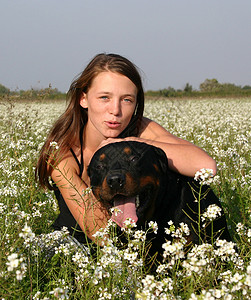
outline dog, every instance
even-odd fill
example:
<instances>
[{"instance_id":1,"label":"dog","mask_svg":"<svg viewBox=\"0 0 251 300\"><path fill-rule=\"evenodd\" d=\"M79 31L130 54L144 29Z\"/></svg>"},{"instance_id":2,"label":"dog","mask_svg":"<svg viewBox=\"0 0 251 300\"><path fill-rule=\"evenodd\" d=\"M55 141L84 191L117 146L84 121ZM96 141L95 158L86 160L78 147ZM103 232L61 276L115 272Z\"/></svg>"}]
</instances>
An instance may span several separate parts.
<instances>
[{"instance_id":1,"label":"dog","mask_svg":"<svg viewBox=\"0 0 251 300\"><path fill-rule=\"evenodd\" d=\"M174 226L178 227L182 222L187 224L190 230L190 234L186 238L188 244L198 244L204 242L211 242L211 227L202 228L201 222L198 222L198 215L203 213L212 203L222 208L220 201L210 188L204 185L200 186L200 184L192 178L181 175L169 169L168 162L165 152L161 149L148 144L134 141L123 141L108 144L96 151L92 158L88 167L88 173L93 193L97 199L103 203L107 209L112 207L119 208L122 212L120 217L112 217L120 227L123 227L123 222L129 217L136 223L138 228L144 228L150 220L158 223L158 229L157 234L150 237L151 243L150 254L152 255L156 253L160 254L163 250L162 245L167 239L171 240L170 235L165 234L165 230L168 226L168 222L172 220ZM213 231L214 239L219 238L231 241L231 238L227 228L226 220L222 210L220 217L213 221ZM200 188L202 197L198 203L198 197Z\"/></svg>"}]
</instances>

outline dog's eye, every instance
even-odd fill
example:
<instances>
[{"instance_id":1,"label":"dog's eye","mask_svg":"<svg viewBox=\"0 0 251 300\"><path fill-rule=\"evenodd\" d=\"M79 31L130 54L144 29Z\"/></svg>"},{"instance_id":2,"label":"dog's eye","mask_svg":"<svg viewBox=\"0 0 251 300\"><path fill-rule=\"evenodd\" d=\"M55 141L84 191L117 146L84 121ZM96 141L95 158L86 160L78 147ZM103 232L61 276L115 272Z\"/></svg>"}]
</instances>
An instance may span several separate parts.
<instances>
[{"instance_id":1,"label":"dog's eye","mask_svg":"<svg viewBox=\"0 0 251 300\"><path fill-rule=\"evenodd\" d=\"M131 162L135 162L139 160L139 156L135 155L134 155L130 157L129 160Z\"/></svg>"},{"instance_id":2,"label":"dog's eye","mask_svg":"<svg viewBox=\"0 0 251 300\"><path fill-rule=\"evenodd\" d=\"M103 170L105 166L103 165L105 164L100 163L96 165L96 169L99 170Z\"/></svg>"}]
</instances>

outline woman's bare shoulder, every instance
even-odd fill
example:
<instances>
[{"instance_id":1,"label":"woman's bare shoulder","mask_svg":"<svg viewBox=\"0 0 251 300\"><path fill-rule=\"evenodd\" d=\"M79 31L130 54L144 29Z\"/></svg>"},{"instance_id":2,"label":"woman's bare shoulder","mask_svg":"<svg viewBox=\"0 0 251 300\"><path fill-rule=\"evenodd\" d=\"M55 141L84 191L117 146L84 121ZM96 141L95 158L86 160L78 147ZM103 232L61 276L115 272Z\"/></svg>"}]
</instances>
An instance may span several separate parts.
<instances>
[{"instance_id":1,"label":"woman's bare shoulder","mask_svg":"<svg viewBox=\"0 0 251 300\"><path fill-rule=\"evenodd\" d=\"M76 160L73 156L72 152L69 149L62 157L58 156L56 160L53 161L56 163L52 164L49 163L50 169L50 174L53 180L56 176L57 177L60 175L66 176L68 178L72 176L74 173L74 175L79 173L79 166Z\"/></svg>"},{"instance_id":2,"label":"woman's bare shoulder","mask_svg":"<svg viewBox=\"0 0 251 300\"><path fill-rule=\"evenodd\" d=\"M144 117L143 117L139 135L140 138L154 140L169 143L187 144L190 143L174 135L162 126L156 122L148 118Z\"/></svg>"},{"instance_id":3,"label":"woman's bare shoulder","mask_svg":"<svg viewBox=\"0 0 251 300\"><path fill-rule=\"evenodd\" d=\"M140 132L139 136L142 138L148 138L159 136L164 134L165 135L172 135L166 129L156 122L148 118L144 117L143 117L141 125Z\"/></svg>"}]
</instances>

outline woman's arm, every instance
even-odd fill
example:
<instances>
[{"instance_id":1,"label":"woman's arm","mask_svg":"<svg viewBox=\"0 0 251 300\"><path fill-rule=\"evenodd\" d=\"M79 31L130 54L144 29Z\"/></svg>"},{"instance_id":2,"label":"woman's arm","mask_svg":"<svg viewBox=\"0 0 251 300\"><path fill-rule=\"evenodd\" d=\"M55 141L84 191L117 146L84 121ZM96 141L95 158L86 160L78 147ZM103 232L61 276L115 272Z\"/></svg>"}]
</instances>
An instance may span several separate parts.
<instances>
[{"instance_id":1,"label":"woman's arm","mask_svg":"<svg viewBox=\"0 0 251 300\"><path fill-rule=\"evenodd\" d=\"M139 141L145 142L153 145L162 149L166 153L168 160L170 168L175 171L187 176L194 177L195 173L202 168L213 169L213 175L215 175L217 170L216 162L203 150L197 146L189 142L179 138L173 135L157 123L146 118L144 118L141 132L139 136Z\"/></svg>"},{"instance_id":2,"label":"woman's arm","mask_svg":"<svg viewBox=\"0 0 251 300\"><path fill-rule=\"evenodd\" d=\"M93 235L97 231L101 228L104 228L107 224L108 219L110 218L109 214L99 201L96 200L92 193L88 193L84 196L84 191L86 190L87 186L85 182L79 177L78 172L79 168L75 161L72 157L68 156L67 158L61 160L55 168L54 167L51 173L51 177L56 184L60 191L71 213L83 231L90 239L95 241Z\"/></svg>"}]
</instances>

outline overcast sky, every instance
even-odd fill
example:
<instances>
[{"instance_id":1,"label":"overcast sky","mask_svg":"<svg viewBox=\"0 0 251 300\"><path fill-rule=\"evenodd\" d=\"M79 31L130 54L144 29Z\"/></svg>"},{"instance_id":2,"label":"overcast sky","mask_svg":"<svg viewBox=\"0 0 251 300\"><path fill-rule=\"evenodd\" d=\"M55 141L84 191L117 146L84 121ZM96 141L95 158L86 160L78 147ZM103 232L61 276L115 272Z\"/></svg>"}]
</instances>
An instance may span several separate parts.
<instances>
[{"instance_id":1,"label":"overcast sky","mask_svg":"<svg viewBox=\"0 0 251 300\"><path fill-rule=\"evenodd\" d=\"M67 91L73 78L82 71L85 66L94 55L101 52L111 52L123 55L133 61L142 70L144 86L146 90L152 89L157 90L170 86L183 89L188 81L195 89L207 78L215 78L222 83L230 82L239 85L251 85L251 0L103 0L0 0L0 26L1 30L0 47L0 83L11 89L47 88L49 84L63 92Z\"/></svg>"}]
</instances>

